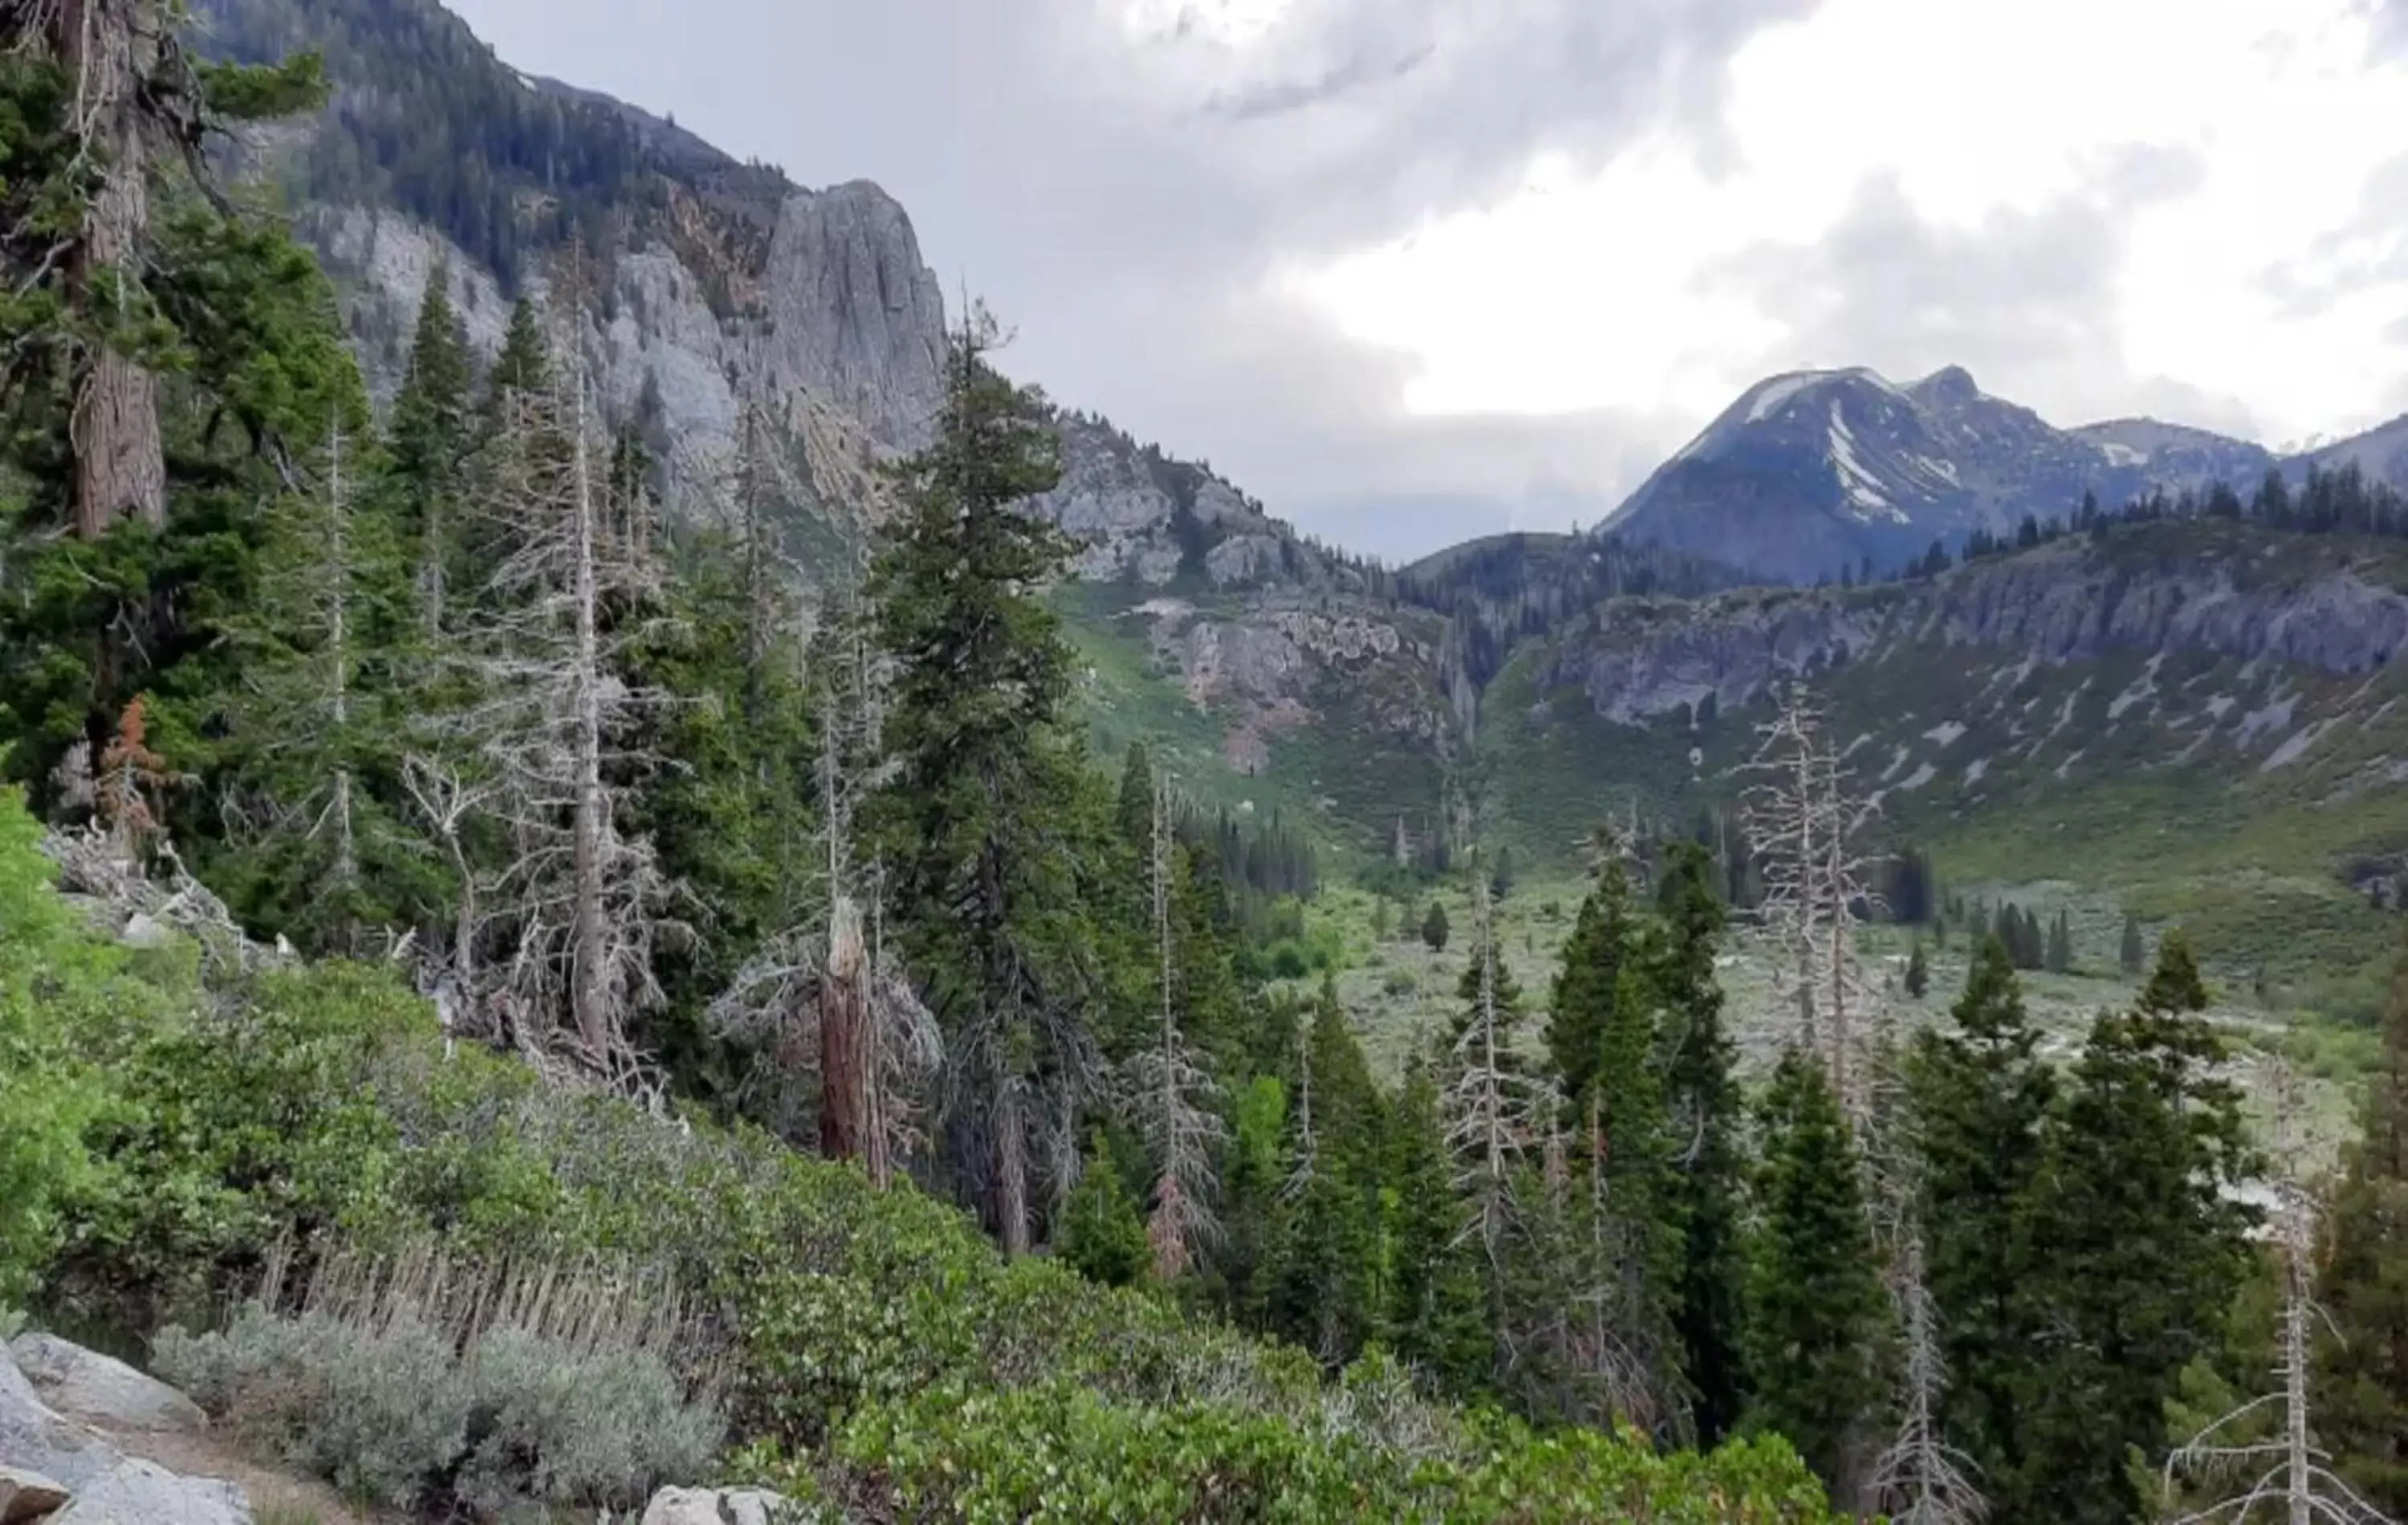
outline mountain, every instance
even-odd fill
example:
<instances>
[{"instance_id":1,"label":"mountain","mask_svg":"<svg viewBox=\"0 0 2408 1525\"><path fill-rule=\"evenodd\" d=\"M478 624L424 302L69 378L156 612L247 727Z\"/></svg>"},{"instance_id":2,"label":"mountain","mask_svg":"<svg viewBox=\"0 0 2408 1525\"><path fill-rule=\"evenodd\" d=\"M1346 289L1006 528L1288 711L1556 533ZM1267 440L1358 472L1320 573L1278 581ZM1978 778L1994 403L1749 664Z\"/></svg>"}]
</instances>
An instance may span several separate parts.
<instances>
[{"instance_id":1,"label":"mountain","mask_svg":"<svg viewBox=\"0 0 2408 1525\"><path fill-rule=\"evenodd\" d=\"M2127 418L2077 426L2066 432L2099 448L2113 465L2129 467L2143 473L2149 484L2176 492L2202 492L2221 482L2244 493L2277 463L2275 456L2262 446L2201 429L2143 418Z\"/></svg>"},{"instance_id":2,"label":"mountain","mask_svg":"<svg viewBox=\"0 0 2408 1525\"><path fill-rule=\"evenodd\" d=\"M2339 471L2354 464L2369 479L2408 487L2408 414L2359 434L2304 452L2286 463L2286 470L2300 476L2310 464L2323 470Z\"/></svg>"},{"instance_id":3,"label":"mountain","mask_svg":"<svg viewBox=\"0 0 2408 1525\"><path fill-rule=\"evenodd\" d=\"M817 190L795 185L775 166L740 162L670 122L606 95L519 73L434 0L200 0L210 47L228 57L260 62L308 48L325 56L335 95L321 118L252 134L234 155L240 173L278 183L295 209L295 223L335 279L372 395L387 400L398 387L419 306L432 272L447 270L476 348L490 355L519 295L545 295L572 237L587 255L584 348L607 412L639 428L660 462L670 507L701 512L727 474L746 409L763 408L801 467L794 513L810 546L852 536L882 508L875 463L926 442L941 398L947 306L906 209L868 180ZM1098 416L1063 412L1065 482L1038 507L1094 542L1082 574L1159 584L1187 571L1218 586L1348 583L1343 568L1223 478L1130 439Z\"/></svg>"},{"instance_id":4,"label":"mountain","mask_svg":"<svg viewBox=\"0 0 2408 1525\"><path fill-rule=\"evenodd\" d=\"M2119 523L1902 583L1615 600L1522 648L1484 696L1478 757L1489 782L1486 810L1517 852L1565 858L1606 799L1684 824L1737 798L1774 686L1805 680L1870 806L1867 839L1922 843L1966 880L2067 880L2155 916L2180 917L2228 964L2257 962L2310 984L2358 973L2389 953L2408 872L2408 544L2393 538L2277 533L2243 519Z\"/></svg>"},{"instance_id":5,"label":"mountain","mask_svg":"<svg viewBox=\"0 0 2408 1525\"><path fill-rule=\"evenodd\" d=\"M1870 567L1886 572L1925 553L1935 540L1956 545L1976 530L2012 533L2024 516L2064 516L2089 492L2110 504L2138 494L2168 474L2220 468L2253 449L2201 433L2136 420L2079 432L2057 429L2029 410L1983 392L1966 370L1953 366L1902 387L1864 367L1779 375L1754 386L1647 480L1600 527L1606 532L1718 556L1770 582L1813 582Z\"/></svg>"}]
</instances>

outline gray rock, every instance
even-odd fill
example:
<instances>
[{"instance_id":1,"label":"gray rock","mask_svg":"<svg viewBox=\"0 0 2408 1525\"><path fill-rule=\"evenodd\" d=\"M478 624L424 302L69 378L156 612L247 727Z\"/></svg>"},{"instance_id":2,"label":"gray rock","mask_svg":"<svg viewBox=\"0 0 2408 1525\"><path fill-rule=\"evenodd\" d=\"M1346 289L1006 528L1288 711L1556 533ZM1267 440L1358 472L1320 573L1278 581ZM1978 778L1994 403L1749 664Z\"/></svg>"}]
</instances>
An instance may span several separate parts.
<instances>
[{"instance_id":1,"label":"gray rock","mask_svg":"<svg viewBox=\"0 0 2408 1525\"><path fill-rule=\"evenodd\" d=\"M44 1333L27 1333L11 1343L10 1353L41 1399L62 1414L122 1430L152 1431L197 1432L208 1426L204 1412L185 1394L118 1360Z\"/></svg>"},{"instance_id":2,"label":"gray rock","mask_svg":"<svg viewBox=\"0 0 2408 1525\"><path fill-rule=\"evenodd\" d=\"M0 1464L50 1477L71 1490L85 1487L114 1469L123 1459L113 1447L86 1427L67 1420L41 1401L5 1346L0 1346Z\"/></svg>"},{"instance_id":3,"label":"gray rock","mask_svg":"<svg viewBox=\"0 0 2408 1525\"><path fill-rule=\"evenodd\" d=\"M1635 725L1713 697L1722 710L1734 709L1814 665L1876 660L1891 651L1937 646L1981 649L2045 665L2095 659L2109 652L2206 654L2247 663L2267 659L2345 676L2372 672L2408 646L2408 596L2339 567L2300 578L2256 576L2243 558L2204 556L2138 565L2070 537L2042 552L1964 567L1937 581L1844 594L1825 590L1739 593L1697 602L1622 600L1602 607L1598 632L1565 643L1550 677L1585 688L1599 716Z\"/></svg>"},{"instance_id":4,"label":"gray rock","mask_svg":"<svg viewBox=\"0 0 2408 1525\"><path fill-rule=\"evenodd\" d=\"M737 1489L720 1490L668 1488L652 1496L639 1525L780 1525L792 1517L788 1502L781 1495L765 1489Z\"/></svg>"},{"instance_id":5,"label":"gray rock","mask_svg":"<svg viewBox=\"0 0 2408 1525\"><path fill-rule=\"evenodd\" d=\"M171 942L174 935L170 928L145 914L136 913L127 922L120 933L120 941L129 946L147 949L161 947Z\"/></svg>"},{"instance_id":6,"label":"gray rock","mask_svg":"<svg viewBox=\"0 0 2408 1525\"><path fill-rule=\"evenodd\" d=\"M66 1509L51 1518L47 1525L250 1525L252 1518L247 1495L237 1485L216 1479L186 1477L145 1460L128 1460L76 1491Z\"/></svg>"},{"instance_id":7,"label":"gray rock","mask_svg":"<svg viewBox=\"0 0 2408 1525\"><path fill-rule=\"evenodd\" d=\"M68 1489L60 1482L36 1472L0 1465L0 1525L25 1525L64 1506L71 1497Z\"/></svg>"}]
</instances>

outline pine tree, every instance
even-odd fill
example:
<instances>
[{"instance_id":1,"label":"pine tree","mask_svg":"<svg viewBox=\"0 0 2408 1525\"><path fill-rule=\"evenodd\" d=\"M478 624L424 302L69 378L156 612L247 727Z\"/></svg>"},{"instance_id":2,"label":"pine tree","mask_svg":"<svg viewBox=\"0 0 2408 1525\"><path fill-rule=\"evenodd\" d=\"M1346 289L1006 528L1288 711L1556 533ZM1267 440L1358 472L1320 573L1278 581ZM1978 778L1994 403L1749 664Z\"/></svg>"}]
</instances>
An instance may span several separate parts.
<instances>
[{"instance_id":1,"label":"pine tree","mask_svg":"<svg viewBox=\"0 0 2408 1525\"><path fill-rule=\"evenodd\" d=\"M1063 1260L1091 1281L1116 1287L1130 1286L1145 1273L1150 1255L1146 1230L1136 1201L1122 1179L1099 1133L1094 1139L1077 1184L1068 1197L1055 1248Z\"/></svg>"},{"instance_id":2,"label":"pine tree","mask_svg":"<svg viewBox=\"0 0 2408 1525\"><path fill-rule=\"evenodd\" d=\"M372 488L376 462L357 442L367 417L366 397L357 395L309 460L318 482L313 491L283 495L268 507L251 597L231 625L246 681L228 701L224 817L240 825L205 862L240 914L312 950L358 951L370 927L415 924L429 902L419 842L394 813L403 718L394 679L410 634L398 547Z\"/></svg>"},{"instance_id":3,"label":"pine tree","mask_svg":"<svg viewBox=\"0 0 2408 1525\"><path fill-rule=\"evenodd\" d=\"M1764 1144L1756 1194L1759 1214L1749 1274L1749 1368L1756 1386L1751 1424L1785 1436L1842 1501L1860 1491L1872 1459L1873 1419L1885 1394L1881 1351L1886 1311L1856 1140L1821 1064L1793 1049L1777 1067L1764 1102Z\"/></svg>"},{"instance_id":4,"label":"pine tree","mask_svg":"<svg viewBox=\"0 0 2408 1525\"><path fill-rule=\"evenodd\" d=\"M1099 928L1080 915L1082 877L1101 885L1109 871L1078 820L1090 783L1069 718L1070 653L1039 591L1067 566L1071 547L1061 532L1018 507L1058 480L1058 448L1037 396L1012 385L987 362L998 331L982 308L952 339L946 403L934 445L898 468L904 510L871 579L882 646L898 666L885 728L896 768L876 812L898 914L945 1034L954 1102L947 1122L956 1179L980 1200L1008 1253L1029 1248L1039 1211L1033 1176L1047 1142L1073 1136L1080 1099L1096 1086L1101 1059L1075 996L1090 978L1086 953Z\"/></svg>"},{"instance_id":5,"label":"pine tree","mask_svg":"<svg viewBox=\"0 0 2408 1525\"><path fill-rule=\"evenodd\" d=\"M1151 1149L1154 1173L1148 1231L1156 1279L1167 1284L1180 1280L1221 1232L1212 1200L1219 1188L1213 1160L1226 1131L1216 1104L1220 1091L1187 1037L1173 919L1174 885L1182 879L1183 856L1173 839L1168 779L1154 780L1148 859L1157 978L1154 1029L1127 1063L1129 1106Z\"/></svg>"},{"instance_id":6,"label":"pine tree","mask_svg":"<svg viewBox=\"0 0 2408 1525\"><path fill-rule=\"evenodd\" d=\"M1154 784L1153 769L1143 742L1132 741L1125 754L1118 798L1116 820L1125 841L1141 848L1151 842L1154 826Z\"/></svg>"},{"instance_id":7,"label":"pine tree","mask_svg":"<svg viewBox=\"0 0 2408 1525\"><path fill-rule=\"evenodd\" d=\"M1636 961L1639 933L1632 913L1627 875L1618 855L1611 855L1601 863L1595 886L1582 903L1552 993L1544 1039L1556 1086L1563 1097L1568 1124L1579 1129L1588 1115L1591 1091L1604 1058L1604 1035L1613 1017L1623 971Z\"/></svg>"},{"instance_id":8,"label":"pine tree","mask_svg":"<svg viewBox=\"0 0 2408 1525\"><path fill-rule=\"evenodd\" d=\"M2361 1137L2352 1144L2323 1225L2318 1295L2330 1324L2316 1341L2319 1438L2330 1448L2335 1469L2372 1503L2395 1518L2408 1518L2408 954L2396 963L2384 1023L2382 1061L2368 1080Z\"/></svg>"},{"instance_id":9,"label":"pine tree","mask_svg":"<svg viewBox=\"0 0 2408 1525\"><path fill-rule=\"evenodd\" d=\"M2059 974L2070 973L2072 963L2072 949L2068 914L2061 909L2050 927L2045 951L2045 965L2049 971Z\"/></svg>"},{"instance_id":10,"label":"pine tree","mask_svg":"<svg viewBox=\"0 0 2408 1525\"><path fill-rule=\"evenodd\" d=\"M573 350L563 347L564 365L541 391L511 392L501 400L481 461L476 510L486 571L464 651L474 694L457 713L437 718L443 751L472 754L492 787L492 810L511 855L493 875L492 932L508 957L484 962L509 988L471 994L482 1025L540 1064L560 1057L611 1084L632 1082L638 1055L633 1021L664 1002L654 954L683 890L664 873L655 843L640 831L636 783L659 765L652 727L675 703L665 690L634 681L631 653L645 620L628 617L658 597L660 568L606 530L615 513L597 463L600 449L590 383Z\"/></svg>"},{"instance_id":11,"label":"pine tree","mask_svg":"<svg viewBox=\"0 0 2408 1525\"><path fill-rule=\"evenodd\" d=\"M1739 1139L1743 1105L1735 1074L1737 1054L1723 1019L1724 996L1715 973L1715 957L1727 917L1714 891L1715 865L1704 847L1684 842L1671 850L1658 888L1663 929L1650 950L1651 983L1660 1001L1665 1109L1673 1171L1666 1205L1681 1237L1672 1320L1693 1426L1700 1443L1712 1446L1739 1423L1749 1390L1742 1337L1746 1274L1742 1230L1743 1167Z\"/></svg>"},{"instance_id":12,"label":"pine tree","mask_svg":"<svg viewBox=\"0 0 2408 1525\"><path fill-rule=\"evenodd\" d=\"M2201 1016L2209 998L2184 937L2168 933L2148 984L2132 1012L2100 1016L2045 1129L2040 1173L2026 1214L2032 1273L2025 1284L2052 1330L2025 1415L2024 1467L1999 1489L2004 1509L2016 1517L2105 1524L2128 1518L2140 1502L2124 1462L2128 1445L2155 1459L2166 1451L2166 1403L2188 1362L2212 1345L2249 1264L2246 1232L2257 1214L2229 1190L2253 1170L2234 1086L2213 1074L2226 1047Z\"/></svg>"},{"instance_id":13,"label":"pine tree","mask_svg":"<svg viewBox=\"0 0 2408 1525\"><path fill-rule=\"evenodd\" d=\"M2034 1273L2027 1240L2028 1205L2040 1170L2043 1126L2054 1100L2054 1074L2037 1054L2040 1034L2028 1018L2008 951L1995 936L1982 942L1947 1028L1919 1033L1908 1064L1908 1124L1917 1167L1917 1197L1925 1256L1925 1286L1936 1308L1950 1384L1942 1413L1947 1435L1972 1457L1985 1477L2005 1485L2016 1475L2025 1459L2020 1410L2031 1393L2039 1331L2026 1282Z\"/></svg>"},{"instance_id":14,"label":"pine tree","mask_svg":"<svg viewBox=\"0 0 2408 1525\"><path fill-rule=\"evenodd\" d=\"M1920 1001L1928 992L1929 980L1928 965L1923 942L1919 939L1914 943L1904 979L1905 990L1913 998Z\"/></svg>"},{"instance_id":15,"label":"pine tree","mask_svg":"<svg viewBox=\"0 0 2408 1525\"><path fill-rule=\"evenodd\" d=\"M1656 1000L1641 965L1636 959L1622 968L1610 1015L1598 1039L1600 1061L1584 1115L1591 1196L1614 1322L1637 1366L1636 1377L1644 1410L1632 1417L1666 1428L1679 1407L1682 1380L1672 1324L1682 1275L1683 1226L1674 1216L1673 1143L1669 1131Z\"/></svg>"},{"instance_id":16,"label":"pine tree","mask_svg":"<svg viewBox=\"0 0 2408 1525\"><path fill-rule=\"evenodd\" d=\"M1386 1154L1382 1283L1386 1288L1384 1338L1400 1360L1451 1388L1461 1391L1486 1383L1491 1374L1490 1335L1478 1276L1463 1231L1463 1209L1441 1115L1440 1091L1426 1062L1417 1058L1408 1071L1392 1113Z\"/></svg>"},{"instance_id":17,"label":"pine tree","mask_svg":"<svg viewBox=\"0 0 2408 1525\"><path fill-rule=\"evenodd\" d=\"M550 385L551 347L544 335L542 319L532 298L521 297L513 306L502 347L488 376L484 410L489 426L498 420L500 410L509 396L538 394Z\"/></svg>"},{"instance_id":18,"label":"pine tree","mask_svg":"<svg viewBox=\"0 0 2408 1525\"><path fill-rule=\"evenodd\" d=\"M2128 914L2124 921L2119 951L2119 967L2127 975L2138 976L2146 966L2146 954L2141 928L2137 918Z\"/></svg>"},{"instance_id":19,"label":"pine tree","mask_svg":"<svg viewBox=\"0 0 2408 1525\"><path fill-rule=\"evenodd\" d=\"M1433 899L1421 924L1421 939L1433 954L1443 953L1449 936L1449 926L1443 905Z\"/></svg>"},{"instance_id":20,"label":"pine tree","mask_svg":"<svg viewBox=\"0 0 2408 1525\"><path fill-rule=\"evenodd\" d=\"M404 532L409 543L422 626L429 640L438 639L445 626L460 550L466 462L472 443L470 421L471 365L466 331L451 300L449 266L438 263L428 278L404 383L394 402L390 444L394 475L404 502Z\"/></svg>"}]
</instances>

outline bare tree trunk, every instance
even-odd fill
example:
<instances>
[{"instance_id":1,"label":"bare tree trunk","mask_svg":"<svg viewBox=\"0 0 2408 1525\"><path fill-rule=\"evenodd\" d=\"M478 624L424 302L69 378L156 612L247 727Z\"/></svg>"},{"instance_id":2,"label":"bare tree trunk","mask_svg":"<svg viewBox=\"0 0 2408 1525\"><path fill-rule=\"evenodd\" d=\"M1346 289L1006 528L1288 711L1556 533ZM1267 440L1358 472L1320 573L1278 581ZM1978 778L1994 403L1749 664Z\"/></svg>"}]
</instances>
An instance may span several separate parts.
<instances>
[{"instance_id":1,"label":"bare tree trunk","mask_svg":"<svg viewBox=\"0 0 2408 1525\"><path fill-rule=\"evenodd\" d=\"M106 160L105 179L86 215L83 236L68 258L67 283L71 302L87 308L107 298L93 289L104 268L129 285L135 277L149 216L138 82L155 60L159 24L154 0L62 0L53 19L52 48L76 82L77 130L85 152ZM153 378L132 360L105 345L95 348L76 380L69 437L76 462L75 510L77 534L96 539L120 516L136 515L153 527L165 522L165 469Z\"/></svg>"},{"instance_id":2,"label":"bare tree trunk","mask_svg":"<svg viewBox=\"0 0 2408 1525\"><path fill-rule=\"evenodd\" d=\"M575 650L572 672L577 777L573 825L575 891L573 950L572 1015L584 1046L597 1060L611 1053L608 986L610 958L605 900L603 834L607 806L601 780L602 741L595 504L586 434L585 390L581 374L577 380L572 439L575 506L574 586Z\"/></svg>"},{"instance_id":3,"label":"bare tree trunk","mask_svg":"<svg viewBox=\"0 0 2408 1525\"><path fill-rule=\"evenodd\" d=\"M331 581L328 610L332 694L331 713L339 757L347 757L350 712L348 615L350 583L346 530L348 511L342 478L342 436L339 424L330 431L328 521ZM335 770L333 813L337 841L334 881L348 890L357 878L351 772L346 762Z\"/></svg>"},{"instance_id":4,"label":"bare tree trunk","mask_svg":"<svg viewBox=\"0 0 2408 1525\"><path fill-rule=\"evenodd\" d=\"M819 992L822 1097L819 1124L822 1154L830 1158L850 1158L863 1155L874 1137L867 1118L871 1072L867 1015L867 968L860 910L851 896L838 893L831 912L828 956Z\"/></svg>"},{"instance_id":5,"label":"bare tree trunk","mask_svg":"<svg viewBox=\"0 0 2408 1525\"><path fill-rule=\"evenodd\" d=\"M1004 1254L1014 1258L1025 1255L1030 1246L1026 1148L1026 1128L1022 1093L1017 1078L1007 1072L1000 1077L994 1113L995 1144L997 1152L996 1198L999 1234Z\"/></svg>"}]
</instances>

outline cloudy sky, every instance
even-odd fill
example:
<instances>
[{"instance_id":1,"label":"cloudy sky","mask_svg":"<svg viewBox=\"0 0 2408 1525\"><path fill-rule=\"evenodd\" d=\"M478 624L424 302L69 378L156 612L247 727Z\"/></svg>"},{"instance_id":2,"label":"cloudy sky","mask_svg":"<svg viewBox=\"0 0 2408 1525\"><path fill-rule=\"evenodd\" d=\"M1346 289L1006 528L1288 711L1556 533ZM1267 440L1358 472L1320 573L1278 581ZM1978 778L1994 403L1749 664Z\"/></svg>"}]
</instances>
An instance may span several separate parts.
<instances>
[{"instance_id":1,"label":"cloudy sky","mask_svg":"<svg viewBox=\"0 0 2408 1525\"><path fill-rule=\"evenodd\" d=\"M449 0L513 65L619 94L810 184L867 177L902 199L949 291L967 283L1019 330L1010 368L1178 453L1200 457L1326 539L1399 557L1490 529L1593 523L1751 381L1782 368L1863 364L1902 380L1953 362L2061 424L2141 411L2279 443L2353 431L2408 410L2408 0Z\"/></svg>"}]
</instances>

